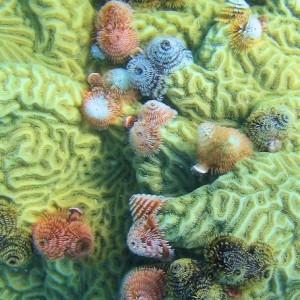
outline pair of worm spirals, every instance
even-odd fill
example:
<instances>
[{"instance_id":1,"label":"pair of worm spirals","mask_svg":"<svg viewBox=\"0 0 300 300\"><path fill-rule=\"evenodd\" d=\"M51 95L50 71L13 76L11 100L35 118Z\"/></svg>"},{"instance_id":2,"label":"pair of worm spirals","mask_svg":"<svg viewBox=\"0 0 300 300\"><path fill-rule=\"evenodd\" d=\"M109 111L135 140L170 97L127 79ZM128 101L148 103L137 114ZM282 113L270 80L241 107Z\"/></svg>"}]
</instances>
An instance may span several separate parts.
<instances>
[{"instance_id":1,"label":"pair of worm spirals","mask_svg":"<svg viewBox=\"0 0 300 300\"><path fill-rule=\"evenodd\" d=\"M115 62L124 62L128 57L136 52L139 44L137 32L132 26L132 8L126 3L119 1L109 1L102 7L97 16L95 21L96 35L96 39L97 43L92 50L96 55L96 57L102 57L101 52ZM100 52L96 50L98 45Z\"/></svg>"},{"instance_id":2,"label":"pair of worm spirals","mask_svg":"<svg viewBox=\"0 0 300 300\"><path fill-rule=\"evenodd\" d=\"M193 59L191 51L187 50L183 42L177 38L160 36L154 39L149 43L144 52L137 55L127 63L127 69L130 75L132 83L135 88L139 89L142 95L152 97L152 98L161 100L167 89L167 77L177 70L178 70L193 63Z\"/></svg>"},{"instance_id":3,"label":"pair of worm spirals","mask_svg":"<svg viewBox=\"0 0 300 300\"><path fill-rule=\"evenodd\" d=\"M60 210L53 212L42 214L41 216L34 225L32 231L33 241L36 248L46 259L53 260L61 258L65 256L69 257L73 259L78 259L86 256L90 254L93 248L94 242L92 233L88 225L83 220L81 216L82 214L79 209L72 208L68 211Z\"/></svg>"},{"instance_id":4,"label":"pair of worm spirals","mask_svg":"<svg viewBox=\"0 0 300 300\"><path fill-rule=\"evenodd\" d=\"M161 141L160 127L166 125L170 121L177 116L177 111L168 106L163 103L156 100L148 100L142 107L139 113L137 121L134 123L129 132L129 137L130 145L133 150L137 155L145 157L150 156L158 152L160 147Z\"/></svg>"},{"instance_id":5,"label":"pair of worm spirals","mask_svg":"<svg viewBox=\"0 0 300 300\"><path fill-rule=\"evenodd\" d=\"M222 236L214 238L205 249L205 256L208 263L214 271L214 276L219 283L230 287L243 286L268 281L272 275L275 263L273 254L273 250L268 244L259 242L248 245L242 240L231 236Z\"/></svg>"}]
</instances>

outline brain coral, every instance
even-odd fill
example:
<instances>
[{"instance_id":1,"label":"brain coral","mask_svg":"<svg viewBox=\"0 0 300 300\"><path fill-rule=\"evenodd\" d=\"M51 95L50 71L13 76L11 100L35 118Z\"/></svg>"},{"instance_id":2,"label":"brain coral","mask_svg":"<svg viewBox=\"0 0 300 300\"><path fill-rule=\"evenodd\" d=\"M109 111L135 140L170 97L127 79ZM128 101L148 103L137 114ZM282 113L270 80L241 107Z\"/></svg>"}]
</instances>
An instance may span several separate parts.
<instances>
[{"instance_id":1,"label":"brain coral","mask_svg":"<svg viewBox=\"0 0 300 300\"><path fill-rule=\"evenodd\" d=\"M300 26L300 12L299 5L292 1L279 1L276 6L273 1L265 1L259 5L251 7L255 14L266 16L267 28L262 41L247 54L235 54L228 42L228 25L215 21L225 1L193 1L177 13L162 12L158 15L146 15L139 11L135 22L141 33L141 42L146 44L162 28L162 33L184 38L194 55L195 64L174 73L170 80L165 102L178 111L179 115L162 134L163 148L158 155L145 161L136 158L132 161L140 184L147 193L176 196L157 215L157 220L167 240L172 241L176 246L188 248L201 247L212 234L229 233L252 242L260 240L270 244L276 251L277 266L273 277L268 286L255 290L248 289L244 292L247 299L282 299L297 299L299 295L300 278L299 273L299 234L300 204L299 187L300 177L299 160L300 141L299 128L300 103L299 92L300 88L298 63L300 51L298 45L300 35L296 29ZM253 158L247 159L236 166L233 171L221 176L210 185L211 178L200 178L198 182L193 181L193 177L186 175L194 161L195 126L207 120L242 129L248 116L257 109L262 109L282 104L295 119L281 151L275 154L256 152ZM191 19L175 26L178 16Z\"/></svg>"},{"instance_id":2,"label":"brain coral","mask_svg":"<svg viewBox=\"0 0 300 300\"><path fill-rule=\"evenodd\" d=\"M79 110L81 104L86 75L83 69L87 61L94 10L88 1L21 1L13 0L0 3L0 58L1 62L0 79L0 112L1 116L0 143L0 184L1 196L17 204L20 212L18 222L29 229L42 212L56 208L80 207L95 236L95 250L92 256L82 262L65 260L50 262L37 255L30 263L21 268L11 269L4 265L0 265L0 299L93 299L97 298L113 299L116 290L116 286L123 275L128 256L125 240L127 233L125 224L129 228L127 200L134 190L136 185L124 159L117 161L114 155L108 148L113 149L112 143L121 146L123 142L121 134L99 138L99 134L83 126ZM119 146L114 150L121 154ZM129 192L127 184L131 187Z\"/></svg>"},{"instance_id":3,"label":"brain coral","mask_svg":"<svg viewBox=\"0 0 300 300\"><path fill-rule=\"evenodd\" d=\"M288 153L287 152L272 154L265 153L255 157L255 159L248 159L237 167L231 172L218 178L213 184L200 187L191 193L171 200L161 209L156 218L161 228L165 233L164 237L178 246L190 248L201 247L212 235L220 233L230 233L237 237L243 238L249 242L262 241L267 243L273 247L277 263L274 274L269 286L265 288L261 294L254 290L250 291L248 297L262 297L259 299L268 299L288 295L287 299L297 299L300 285L299 270L299 236L300 232L299 223L300 191L299 187L300 175L300 162L299 153Z\"/></svg>"},{"instance_id":4,"label":"brain coral","mask_svg":"<svg viewBox=\"0 0 300 300\"><path fill-rule=\"evenodd\" d=\"M138 32L142 48L158 35L173 36L184 41L187 48L192 51L195 63L173 73L168 80L168 88L164 101L178 112L178 116L159 131L163 141L158 154L145 159L134 156L128 142L128 134L119 124L99 134L81 120L80 109L87 71L101 72L107 68L107 64L93 65L88 60L95 9L88 0L61 0L57 1L35 0L24 1L11 0L0 3L0 121L0 183L1 195L17 204L21 212L17 222L29 229L41 212L58 207L78 207L84 212L95 237L95 252L85 261L62 260L50 262L37 255L28 265L15 270L0 264L0 299L116 299L121 279L133 262L126 248L126 237L130 224L127 202L131 195L138 192L158 194L174 197L157 215L157 220L165 232L165 237L176 245L187 248L201 247L209 235L228 232L251 243L258 239L271 245L276 251L277 265L269 285L259 290L248 290L249 299L279 299L284 295L289 299L299 299L300 279L299 181L300 115L299 48L300 7L297 1L279 0L253 1L252 13L267 16L267 29L262 41L246 54L235 54L228 42L228 25L216 21L225 1L221 0L208 1L204 0L190 1L182 8L165 11L162 7L151 10L139 8L134 12L134 26ZM293 116L294 123L288 139L284 141L282 150L274 154L256 152L253 157L240 163L231 171L212 182L216 178L192 176L189 168L196 163L196 128L204 121L215 121L222 125L242 129L252 111L264 108L264 103L285 106Z\"/></svg>"}]
</instances>

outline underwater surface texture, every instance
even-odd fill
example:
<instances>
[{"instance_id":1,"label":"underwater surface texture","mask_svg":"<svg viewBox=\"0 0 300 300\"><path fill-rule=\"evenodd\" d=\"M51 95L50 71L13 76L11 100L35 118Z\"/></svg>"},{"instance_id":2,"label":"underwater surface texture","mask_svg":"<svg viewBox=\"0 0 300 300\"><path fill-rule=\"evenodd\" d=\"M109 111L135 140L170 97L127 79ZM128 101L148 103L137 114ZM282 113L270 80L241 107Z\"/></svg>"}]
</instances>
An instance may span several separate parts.
<instances>
[{"instance_id":1,"label":"underwater surface texture","mask_svg":"<svg viewBox=\"0 0 300 300\"><path fill-rule=\"evenodd\" d=\"M142 49L154 38L163 35L179 38L192 53L194 61L171 74L167 80L167 89L162 101L178 112L177 117L159 130L162 140L157 153L148 157L137 156L129 145L127 129L122 126L122 118L105 130L97 131L83 120L80 112L84 91L88 89L86 78L91 71L100 73L123 64L116 64L107 59L99 62L91 58L90 49L94 35L94 19L103 2L82 0L1 0L0 5L0 200L0 299L34 299L60 299L75 300L118 299L118 292L123 275L134 266L141 266L153 261L140 258L128 251L126 236L132 222L127 201L134 194L140 193L166 196L172 198L157 212L156 221L165 238L174 248L179 247L183 253L194 250L201 257L204 245L214 236L226 233L244 240L248 245L257 242L267 243L273 250L275 265L272 278L263 284L246 288L239 299L300 299L300 33L300 0L258 0L249 1L253 14L265 17L266 26L260 42L254 45L248 52L236 51L230 40L230 25L219 21L218 17L224 7L225 0L188 0L183 7L177 8L182 1L163 0L160 4L156 0L132 1L134 26L137 31ZM48 261L31 246L31 229L41 213L59 208L65 209L76 207L81 210L94 235L94 250L89 257L79 260L64 259ZM243 160L227 173L197 176L191 172L191 167L197 163L197 127L206 120L237 129L249 135L255 144L253 156ZM279 119L288 118L290 122L286 133L280 137L280 151L269 152L263 131L251 136L252 120L264 120L275 111ZM127 105L124 115L137 115L142 104L150 97L144 97L142 101Z\"/></svg>"}]
</instances>

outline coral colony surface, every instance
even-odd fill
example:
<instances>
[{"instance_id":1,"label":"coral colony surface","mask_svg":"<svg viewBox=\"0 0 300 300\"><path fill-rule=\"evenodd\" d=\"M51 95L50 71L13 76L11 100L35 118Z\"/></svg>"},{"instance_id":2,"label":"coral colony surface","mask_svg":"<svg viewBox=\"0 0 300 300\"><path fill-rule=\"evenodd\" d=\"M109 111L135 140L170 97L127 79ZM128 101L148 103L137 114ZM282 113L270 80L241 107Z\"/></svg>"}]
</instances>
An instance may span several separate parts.
<instances>
[{"instance_id":1,"label":"coral colony surface","mask_svg":"<svg viewBox=\"0 0 300 300\"><path fill-rule=\"evenodd\" d=\"M300 30L300 2L285 0L160 0L132 0L128 2L88 0L5 0L0 2L0 160L0 300L47 299L83 300L112 299L279 299L300 299Z\"/></svg>"}]
</instances>

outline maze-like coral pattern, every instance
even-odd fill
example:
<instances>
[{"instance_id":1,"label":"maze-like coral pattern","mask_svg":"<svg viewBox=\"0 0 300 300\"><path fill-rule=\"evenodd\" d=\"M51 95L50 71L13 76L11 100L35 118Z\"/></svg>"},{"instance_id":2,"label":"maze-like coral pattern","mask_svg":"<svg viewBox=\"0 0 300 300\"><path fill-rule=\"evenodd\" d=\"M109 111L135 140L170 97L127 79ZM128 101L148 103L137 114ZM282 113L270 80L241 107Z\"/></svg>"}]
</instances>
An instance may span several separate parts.
<instances>
[{"instance_id":1,"label":"maze-like coral pattern","mask_svg":"<svg viewBox=\"0 0 300 300\"><path fill-rule=\"evenodd\" d=\"M299 153L280 152L275 154L261 153L251 159L247 159L236 167L232 172L222 176L212 184L201 187L191 193L181 197L173 199L165 205L157 215L157 219L166 239L174 242L177 246L191 248L203 246L210 236L218 234L229 233L244 239L248 242L262 241L267 243L274 248L277 265L273 278L268 287L271 291L265 290L259 296L266 296L266 300L270 296L269 292L278 296L289 295L299 284L299 243L300 225L299 221L300 193L299 185L300 179L300 162ZM251 291L250 296L256 296L255 291Z\"/></svg>"},{"instance_id":2,"label":"maze-like coral pattern","mask_svg":"<svg viewBox=\"0 0 300 300\"><path fill-rule=\"evenodd\" d=\"M262 41L247 54L235 54L229 46L229 25L218 22L218 16L223 6L225 1L190 1L186 7L181 8L179 12L161 12L146 15L138 11L135 15L135 24L139 31L142 43L146 44L161 29L162 34L168 34L168 30L176 36L183 39L193 51L195 63L174 73L169 80L169 87L164 101L177 110L179 114L189 120L195 127L204 121L216 121L226 126L237 127L242 127L246 119L255 108L259 107L263 109L265 103L270 102L269 106L283 103L289 107L295 118L299 118L299 99L297 95L300 88L299 77L299 69L295 63L299 61L299 51L295 41L299 40L299 32L294 29L299 27L299 7L289 2L281 1L279 6L270 1L264 1L258 5L252 7L253 13L266 16L267 22L267 29L263 36ZM145 187L145 178L150 178L154 186L160 181L161 172L155 171L139 161L140 169L136 168L138 173L138 181ZM299 137L297 133L299 122L295 122L290 138L284 142L283 148L291 151L299 149ZM158 155L150 162L151 166L165 165L165 159ZM193 15L195 19L188 24L192 34L187 30L185 16L187 12L189 16ZM175 31L173 25L179 20L173 17L175 14L183 16ZM151 192L155 193L165 190L160 187L154 187ZM171 157L176 156L176 151L172 152L172 147L169 153ZM199 27L195 30L195 20L197 20ZM185 173L187 169L187 164L183 164ZM166 193L173 194L168 189ZM147 192L152 190L146 187Z\"/></svg>"},{"instance_id":3,"label":"maze-like coral pattern","mask_svg":"<svg viewBox=\"0 0 300 300\"><path fill-rule=\"evenodd\" d=\"M253 6L253 12L259 15L265 15L267 20L267 30L263 36L263 40L247 54L236 55L229 46L228 25L217 22L216 17L225 1L191 1L188 6L177 12L159 12L151 14L135 13L135 25L140 34L142 45L146 44L161 31L165 36L169 34L184 39L188 47L193 51L195 64L174 73L170 79L165 101L179 112L179 116L185 118L185 125L181 127L181 119L171 122L161 134L165 140L158 154L148 159L133 158L133 166L137 173L137 179L143 192L181 197L173 198L158 214L157 219L166 239L172 241L175 245L186 248L202 247L212 235L222 233L229 233L245 239L250 243L259 240L270 244L275 250L277 265L273 277L268 286L261 287L246 290L244 294L247 299L279 299L283 296L287 299L298 299L300 282L299 272L299 208L300 204L299 191L300 174L299 147L299 89L299 46L298 48L300 6L293 1L281 1L275 4L271 1L263 1L262 5ZM289 137L283 144L283 151L275 154L256 152L253 158L247 159L236 166L233 171L220 177L212 185L205 185L184 196L184 192L195 187L194 177L188 174L195 152L195 134L197 126L204 121L215 121L228 126L243 128L243 123L254 109L262 109L266 106L286 105L295 118ZM191 145L184 148L184 140ZM176 148L176 140L181 147ZM189 27L185 26L189 20Z\"/></svg>"},{"instance_id":4,"label":"maze-like coral pattern","mask_svg":"<svg viewBox=\"0 0 300 300\"><path fill-rule=\"evenodd\" d=\"M252 108L266 97L273 95L283 96L287 91L296 95L300 86L299 77L299 51L298 42L300 37L297 29L300 25L299 16L299 7L292 1L280 1L278 5L271 1L267 1L264 5L252 6L253 13L265 16L267 20L267 29L263 36L262 42L257 45L250 53L238 55L231 50L229 43L229 25L218 22L218 16L225 1L190 1L188 5L177 12L171 11L161 11L151 14L138 11L135 15L135 25L139 32L142 44L146 44L159 33L165 35L171 35L183 39L193 52L196 64L175 73L172 77L167 95L170 102L180 113L199 121L210 118L216 120L233 119L239 121L247 116Z\"/></svg>"},{"instance_id":5,"label":"maze-like coral pattern","mask_svg":"<svg viewBox=\"0 0 300 300\"><path fill-rule=\"evenodd\" d=\"M0 61L26 63L47 65L48 69L67 76L71 77L76 80L84 80L84 74L82 68L86 61L88 48L85 46L89 44L91 27L94 12L88 1L73 1L69 0L55 1L44 1L40 0L26 1L10 0L8 1L2 1L0 5L1 13L0 28L0 34L1 38L0 43Z\"/></svg>"},{"instance_id":6,"label":"maze-like coral pattern","mask_svg":"<svg viewBox=\"0 0 300 300\"><path fill-rule=\"evenodd\" d=\"M222 0L216 0L214 1L191 1L185 6L174 10L166 9L159 9L153 13L154 11L137 9L134 15L134 27L138 30L141 42L143 46L153 38L159 35L171 36L176 37L185 41L189 49L198 49L199 43L205 35L212 23L214 23L214 17L219 10L220 12Z\"/></svg>"},{"instance_id":7,"label":"maze-like coral pattern","mask_svg":"<svg viewBox=\"0 0 300 300\"><path fill-rule=\"evenodd\" d=\"M171 200L158 216L158 220L168 239L181 246L189 248L203 245L207 237L217 233L229 232L250 242L258 238L276 248L277 267L270 285L259 296L262 300L284 296L288 299L298 299L300 286L299 273L300 246L299 241L299 112L299 21L300 9L298 1L260 1L252 8L256 14L266 15L268 28L261 43L248 54L236 56L229 47L227 25L218 23L216 18L225 0L205 1L191 1L183 8L165 11L144 11L140 9L134 13L134 25L139 32L142 47L159 34L171 35L182 39L193 53L195 64L174 73L170 79L166 100L180 115L161 131L163 142L158 154L148 159L134 158L129 146L126 130L114 128L100 134L89 129L81 121L79 110L86 75L83 69L86 65L90 43L94 11L89 1L69 0L54 1L34 0L24 1L10 0L0 2L0 122L0 187L2 196L15 202L19 210L18 224L29 228L40 212L56 207L78 207L83 210L95 236L95 250L91 257L82 262L62 261L48 262L37 256L23 268L14 270L0 265L0 299L115 299L121 276L132 262L127 249L125 239L130 223L127 202L129 196L138 192L161 194L176 197L186 194L201 184L189 171L196 159L196 130L199 123L208 120L217 121L223 125L241 127L252 110L263 109L264 102L287 105L296 118L289 140L284 142L284 151L275 154L259 153L237 165L233 171L221 177L212 184L200 187L190 194ZM257 292L249 290L250 299L257 297Z\"/></svg>"},{"instance_id":8,"label":"maze-like coral pattern","mask_svg":"<svg viewBox=\"0 0 300 300\"><path fill-rule=\"evenodd\" d=\"M101 135L86 127L81 120L79 109L86 75L83 70L88 54L94 11L88 1L6 1L0 4L1 65L0 76L0 109L1 113L0 148L0 188L2 197L17 204L18 212L18 224L30 230L33 223L41 212L60 208L78 207L83 211L95 237L95 248L91 256L83 261L71 261L65 260L48 262L36 253L34 258L21 268L12 269L0 264L0 299L114 299L122 276L127 268L128 250L127 252L125 240L130 223L127 201L131 194L136 192L134 177L121 153L121 149L128 137L119 131Z\"/></svg>"},{"instance_id":9,"label":"maze-like coral pattern","mask_svg":"<svg viewBox=\"0 0 300 300\"><path fill-rule=\"evenodd\" d=\"M52 114L37 110L33 111L19 109L2 118L2 126L0 137L1 167L0 171L1 181L1 193L16 203L20 210L19 222L25 225L29 228L39 214L43 211L59 207L65 208L72 207L78 207L82 210L95 236L95 249L91 257L84 263L70 262L61 262L69 265L70 270L58 269L59 263L48 262L39 267L41 257L36 259L23 269L18 271L20 285L24 285L24 290L18 285L11 285L13 275L8 268L1 266L1 278L4 283L0 299L26 299L30 295L36 299L47 296L47 289L51 290L51 297L61 299L77 299L91 293L112 300L127 263L126 259L127 255L125 239L129 224L127 201L131 193L135 192L135 184L125 159L118 161L111 149L120 153L120 149L116 144L122 145L119 139L105 137L101 140L97 133L92 134L80 129L78 125L65 124ZM106 285L98 284L106 280ZM70 283L69 276L73 278ZM32 288L27 289L28 285Z\"/></svg>"},{"instance_id":10,"label":"maze-like coral pattern","mask_svg":"<svg viewBox=\"0 0 300 300\"><path fill-rule=\"evenodd\" d=\"M139 32L142 44L146 45L160 31L165 35L171 34L184 40L193 52L195 63L174 73L169 80L169 87L164 101L179 112L179 115L189 120L193 128L190 133L195 132L196 127L203 121L217 121L222 125L241 128L252 111L258 108L262 109L267 101L269 106L282 104L287 105L295 118L299 118L299 99L297 95L300 88L299 77L299 69L295 63L299 60L299 50L295 41L299 40L299 32L294 29L299 27L299 8L290 2L281 1L279 6L270 1L265 1L259 5L252 7L253 13L266 16L267 22L267 29L261 42L248 53L239 55L233 52L229 44L229 25L218 22L218 15L224 6L224 1L190 1L187 6L176 12L165 12L161 11L151 14L144 13L139 10L135 14L135 25ZM192 151L193 155L189 154L189 159L182 159L186 154L185 150L178 152L172 147L167 149L162 145L161 152L148 160L134 159L134 167L137 172L137 178L142 190L153 194L180 195L194 187L193 180L189 188L183 188L188 177L181 178L171 180L173 172L168 172L172 167L166 167L174 162L170 159L166 159L163 154L169 153L168 157L177 158L174 164L182 166L180 174L188 174L191 165L195 163L195 148L191 147L188 151ZM299 149L299 122L295 122L287 140L283 143L283 149L291 151ZM195 144L195 137L188 140ZM170 133L172 139L176 139L174 134ZM186 18L190 18L188 27ZM174 16L181 16L180 20ZM183 189L174 188L179 186Z\"/></svg>"},{"instance_id":11,"label":"maze-like coral pattern","mask_svg":"<svg viewBox=\"0 0 300 300\"><path fill-rule=\"evenodd\" d=\"M63 75L51 72L48 68L42 65L35 65L10 63L6 63L1 69L0 73L1 91L1 117L11 113L14 114L17 110L22 109L33 110L38 109L52 114L47 117L53 119L54 117L60 121L68 124L73 123L79 123L81 118L78 109L81 103L81 92L84 87L76 82Z\"/></svg>"}]
</instances>

